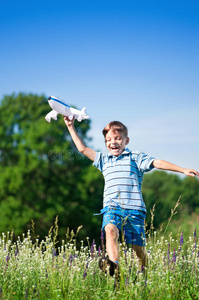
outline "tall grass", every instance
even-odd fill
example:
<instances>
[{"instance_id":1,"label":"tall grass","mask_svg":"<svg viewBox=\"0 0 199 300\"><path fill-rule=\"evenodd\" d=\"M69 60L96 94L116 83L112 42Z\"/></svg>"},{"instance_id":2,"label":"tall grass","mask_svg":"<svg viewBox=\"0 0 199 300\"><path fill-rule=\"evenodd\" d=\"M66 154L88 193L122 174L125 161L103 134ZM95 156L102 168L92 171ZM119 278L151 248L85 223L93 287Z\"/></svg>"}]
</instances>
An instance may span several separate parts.
<instances>
[{"instance_id":1,"label":"tall grass","mask_svg":"<svg viewBox=\"0 0 199 300\"><path fill-rule=\"evenodd\" d=\"M58 226L56 220L54 228L51 229L45 239L41 241L34 237L31 230L19 237L17 241L13 241L12 233L2 233L0 240L0 261L1 265L0 280L0 299L7 299L119 299L199 299L199 240L196 235L196 229L186 241L182 232L177 239L173 239L171 234L166 238L160 233L153 231L148 233L146 247L149 261L147 269L147 274L143 274L140 270L140 266L139 262L131 248L129 248L124 243L120 244L120 279L119 284L115 284L116 279L105 274L99 269L98 264L99 259L103 254L103 245L97 246L94 240L90 243L88 238L86 243L82 241L79 249L77 249L76 242L76 233L67 231L67 240L62 242L61 246L57 247L56 240L58 232Z\"/></svg>"}]
</instances>

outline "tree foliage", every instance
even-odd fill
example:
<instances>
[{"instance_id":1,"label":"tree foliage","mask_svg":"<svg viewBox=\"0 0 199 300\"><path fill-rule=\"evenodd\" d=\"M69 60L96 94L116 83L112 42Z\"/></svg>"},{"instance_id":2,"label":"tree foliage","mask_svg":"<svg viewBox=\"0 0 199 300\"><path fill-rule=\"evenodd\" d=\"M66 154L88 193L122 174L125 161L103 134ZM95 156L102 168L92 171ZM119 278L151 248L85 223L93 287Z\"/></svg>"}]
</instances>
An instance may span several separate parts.
<instances>
[{"instance_id":1,"label":"tree foliage","mask_svg":"<svg viewBox=\"0 0 199 300\"><path fill-rule=\"evenodd\" d=\"M83 224L83 233L89 235L100 234L100 219L93 218L93 213L99 210L101 206L100 200L103 180L100 174L96 169L92 167L90 161L78 153L72 141L61 116L58 116L58 121L51 121L51 123L47 123L44 117L49 112L50 108L44 95L40 96L21 93L17 95L5 96L1 102L0 111L0 200L0 225L1 231L5 231L15 229L15 235L27 230L31 223L32 218L36 225L36 231L41 236L46 234L53 223L57 214L59 218L60 233L63 237L67 227L74 229ZM75 124L80 137L85 141L88 141L87 133L90 127L90 120Z\"/></svg>"},{"instance_id":2,"label":"tree foliage","mask_svg":"<svg viewBox=\"0 0 199 300\"><path fill-rule=\"evenodd\" d=\"M167 221L171 213L171 209L174 208L177 201L180 196L180 204L177 210L178 212L174 218L180 219L179 218L183 219L186 215L190 215L192 212L199 213L199 196L198 192L199 188L199 181L197 178L187 177L182 178L175 174L171 174L164 171L155 170L155 171L145 175L143 182L143 195L147 208L148 213L146 218L147 224L150 224L150 213L155 203L155 211L154 226L157 228L162 223Z\"/></svg>"}]
</instances>

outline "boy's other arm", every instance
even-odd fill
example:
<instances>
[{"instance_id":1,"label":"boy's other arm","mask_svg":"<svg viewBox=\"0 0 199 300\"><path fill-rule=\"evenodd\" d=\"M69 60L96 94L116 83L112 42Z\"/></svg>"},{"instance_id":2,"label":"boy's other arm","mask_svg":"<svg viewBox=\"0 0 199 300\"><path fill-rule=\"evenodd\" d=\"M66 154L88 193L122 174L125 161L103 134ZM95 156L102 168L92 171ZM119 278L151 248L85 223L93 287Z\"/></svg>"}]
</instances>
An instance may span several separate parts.
<instances>
[{"instance_id":1,"label":"boy's other arm","mask_svg":"<svg viewBox=\"0 0 199 300\"><path fill-rule=\"evenodd\" d=\"M152 164L153 164L154 167L158 169L167 170L177 172L179 172L191 177L198 176L199 178L199 174L196 170L192 169L188 169L180 167L169 162L163 160L155 159Z\"/></svg>"},{"instance_id":2,"label":"boy's other arm","mask_svg":"<svg viewBox=\"0 0 199 300\"><path fill-rule=\"evenodd\" d=\"M73 140L79 152L80 152L86 156L91 160L93 161L95 160L96 152L90 148L86 147L85 145L77 133L74 126L74 117L73 120L69 120L69 118L68 117L64 117L64 121Z\"/></svg>"}]
</instances>

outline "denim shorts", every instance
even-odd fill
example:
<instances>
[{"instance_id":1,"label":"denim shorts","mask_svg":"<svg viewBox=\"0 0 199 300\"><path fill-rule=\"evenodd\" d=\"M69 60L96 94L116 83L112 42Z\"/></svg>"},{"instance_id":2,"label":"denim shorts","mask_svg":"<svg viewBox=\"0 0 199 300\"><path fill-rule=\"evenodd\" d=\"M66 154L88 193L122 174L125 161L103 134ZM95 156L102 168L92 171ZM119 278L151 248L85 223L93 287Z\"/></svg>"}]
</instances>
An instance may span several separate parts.
<instances>
[{"instance_id":1,"label":"denim shorts","mask_svg":"<svg viewBox=\"0 0 199 300\"><path fill-rule=\"evenodd\" d=\"M132 244L140 246L145 246L145 228L144 221L146 217L146 216L145 212L141 211L133 210L128 210L116 207L106 207L102 210L103 216L103 220L102 229L104 230L105 226L108 224L112 224L116 226L120 231L120 232L124 237L124 241L128 244Z\"/></svg>"}]
</instances>

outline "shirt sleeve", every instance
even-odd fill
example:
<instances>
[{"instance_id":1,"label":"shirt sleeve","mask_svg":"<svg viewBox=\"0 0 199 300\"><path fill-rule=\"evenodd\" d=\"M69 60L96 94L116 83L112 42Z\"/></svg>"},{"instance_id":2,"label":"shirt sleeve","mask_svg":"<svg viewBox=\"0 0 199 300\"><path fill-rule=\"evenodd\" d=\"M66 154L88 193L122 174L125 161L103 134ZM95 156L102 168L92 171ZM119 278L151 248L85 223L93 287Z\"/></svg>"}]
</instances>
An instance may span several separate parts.
<instances>
[{"instance_id":1,"label":"shirt sleeve","mask_svg":"<svg viewBox=\"0 0 199 300\"><path fill-rule=\"evenodd\" d=\"M102 172L103 162L103 157L101 152L96 152L95 161L93 163L94 166Z\"/></svg>"},{"instance_id":2,"label":"shirt sleeve","mask_svg":"<svg viewBox=\"0 0 199 300\"><path fill-rule=\"evenodd\" d=\"M141 152L140 154L139 152L137 164L138 168L141 172L147 172L153 169L154 168L152 162L156 159L153 157L151 157L146 154Z\"/></svg>"}]
</instances>

